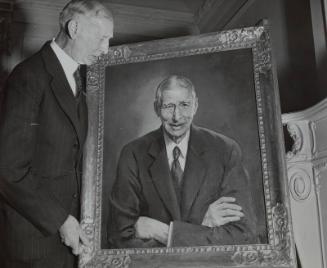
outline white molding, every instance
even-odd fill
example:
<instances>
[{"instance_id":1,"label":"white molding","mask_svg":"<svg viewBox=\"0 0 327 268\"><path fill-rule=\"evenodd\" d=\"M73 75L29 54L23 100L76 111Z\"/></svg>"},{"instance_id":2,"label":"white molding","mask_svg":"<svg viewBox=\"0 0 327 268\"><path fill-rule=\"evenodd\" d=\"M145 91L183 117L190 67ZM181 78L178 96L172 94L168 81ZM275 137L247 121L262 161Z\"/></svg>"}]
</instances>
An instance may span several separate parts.
<instances>
[{"instance_id":1,"label":"white molding","mask_svg":"<svg viewBox=\"0 0 327 268\"><path fill-rule=\"evenodd\" d=\"M327 117L327 98L313 106L305 110L297 112L290 113L286 113L282 115L282 120L283 124L287 124L289 122L294 121L309 120L307 119L314 120L318 120Z\"/></svg>"},{"instance_id":2,"label":"white molding","mask_svg":"<svg viewBox=\"0 0 327 268\"><path fill-rule=\"evenodd\" d=\"M313 267L318 268L327 267L326 259L327 233L327 214L325 213L327 200L327 99L325 99L314 106L302 111L282 115L282 123L287 126L289 132L294 141L292 151L287 154L288 177L291 200L291 208L295 239L297 246L302 267L307 268Z\"/></svg>"}]
</instances>

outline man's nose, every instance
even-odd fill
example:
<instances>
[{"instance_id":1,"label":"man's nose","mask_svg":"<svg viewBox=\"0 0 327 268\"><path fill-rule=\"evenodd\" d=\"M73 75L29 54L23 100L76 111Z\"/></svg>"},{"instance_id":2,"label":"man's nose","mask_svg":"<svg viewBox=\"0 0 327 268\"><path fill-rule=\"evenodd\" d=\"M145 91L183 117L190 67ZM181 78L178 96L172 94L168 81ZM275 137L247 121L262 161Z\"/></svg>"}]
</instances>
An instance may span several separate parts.
<instances>
[{"instance_id":1,"label":"man's nose","mask_svg":"<svg viewBox=\"0 0 327 268\"><path fill-rule=\"evenodd\" d=\"M178 121L180 119L181 115L180 111L178 106L175 106L174 108L173 115L173 119L174 121Z\"/></svg>"}]
</instances>

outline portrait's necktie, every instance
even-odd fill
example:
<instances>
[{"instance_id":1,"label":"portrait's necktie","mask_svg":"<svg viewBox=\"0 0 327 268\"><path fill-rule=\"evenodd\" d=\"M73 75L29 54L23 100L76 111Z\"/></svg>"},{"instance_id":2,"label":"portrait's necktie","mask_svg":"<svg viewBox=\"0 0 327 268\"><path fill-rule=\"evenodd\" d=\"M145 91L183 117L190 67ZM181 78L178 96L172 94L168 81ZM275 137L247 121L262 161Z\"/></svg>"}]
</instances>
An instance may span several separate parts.
<instances>
[{"instance_id":1,"label":"portrait's necktie","mask_svg":"<svg viewBox=\"0 0 327 268\"><path fill-rule=\"evenodd\" d=\"M171 173L175 190L176 192L177 198L180 203L181 200L181 186L183 175L183 171L180 164L179 159L181 152L178 146L175 146L173 150L173 161L171 169Z\"/></svg>"},{"instance_id":2,"label":"portrait's necktie","mask_svg":"<svg viewBox=\"0 0 327 268\"><path fill-rule=\"evenodd\" d=\"M82 92L83 88L83 83L81 75L81 72L80 65L76 70L73 75L75 80L76 86L76 92L75 97L78 97L81 92Z\"/></svg>"}]
</instances>

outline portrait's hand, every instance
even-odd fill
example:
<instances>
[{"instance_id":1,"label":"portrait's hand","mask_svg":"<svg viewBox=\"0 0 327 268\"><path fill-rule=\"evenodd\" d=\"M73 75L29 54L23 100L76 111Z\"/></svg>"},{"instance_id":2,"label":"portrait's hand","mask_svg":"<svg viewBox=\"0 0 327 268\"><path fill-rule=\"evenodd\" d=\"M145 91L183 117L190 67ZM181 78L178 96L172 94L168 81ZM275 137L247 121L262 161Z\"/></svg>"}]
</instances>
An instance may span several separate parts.
<instances>
[{"instance_id":1,"label":"portrait's hand","mask_svg":"<svg viewBox=\"0 0 327 268\"><path fill-rule=\"evenodd\" d=\"M151 218L140 216L134 226L136 231L136 236L137 238L146 239L154 239L166 245L167 244L169 227L167 224Z\"/></svg>"},{"instance_id":2,"label":"portrait's hand","mask_svg":"<svg viewBox=\"0 0 327 268\"><path fill-rule=\"evenodd\" d=\"M79 223L76 219L76 218L70 215L69 215L63 225L60 227L59 232L62 242L67 246L71 247L74 255L79 255L82 251L82 246L89 246L90 244L85 234L81 228L80 227Z\"/></svg>"},{"instance_id":3,"label":"portrait's hand","mask_svg":"<svg viewBox=\"0 0 327 268\"><path fill-rule=\"evenodd\" d=\"M241 206L238 205L234 203L237 200L233 197L221 197L210 205L205 215L203 220L202 225L210 227L218 227L226 224L230 222L238 221L243 217L244 217Z\"/></svg>"}]
</instances>

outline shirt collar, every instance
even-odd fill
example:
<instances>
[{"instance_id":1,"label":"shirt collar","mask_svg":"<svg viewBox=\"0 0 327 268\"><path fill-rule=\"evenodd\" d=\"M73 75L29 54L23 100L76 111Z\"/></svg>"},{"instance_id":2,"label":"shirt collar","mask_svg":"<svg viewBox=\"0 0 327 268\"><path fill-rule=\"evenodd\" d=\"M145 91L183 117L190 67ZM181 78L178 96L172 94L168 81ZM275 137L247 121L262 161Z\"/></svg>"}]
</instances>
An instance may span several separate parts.
<instances>
[{"instance_id":1,"label":"shirt collar","mask_svg":"<svg viewBox=\"0 0 327 268\"><path fill-rule=\"evenodd\" d=\"M190 131L189 129L186 133L186 134L180 142L181 143L176 144L165 132L166 131L163 131L164 135L165 144L167 149L167 151L172 152L175 146L178 146L181 152L181 157L186 158L188 148L188 144L190 136Z\"/></svg>"},{"instance_id":2,"label":"shirt collar","mask_svg":"<svg viewBox=\"0 0 327 268\"><path fill-rule=\"evenodd\" d=\"M79 66L79 64L72 58L61 48L59 46L55 41L53 38L50 44L51 47L58 58L64 70L64 72L68 74L73 75Z\"/></svg>"}]
</instances>

